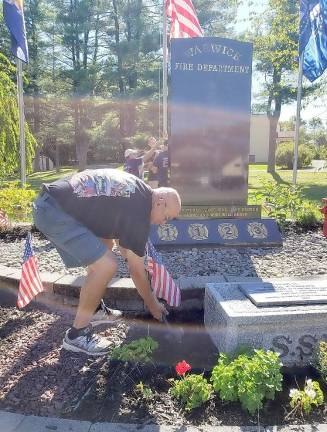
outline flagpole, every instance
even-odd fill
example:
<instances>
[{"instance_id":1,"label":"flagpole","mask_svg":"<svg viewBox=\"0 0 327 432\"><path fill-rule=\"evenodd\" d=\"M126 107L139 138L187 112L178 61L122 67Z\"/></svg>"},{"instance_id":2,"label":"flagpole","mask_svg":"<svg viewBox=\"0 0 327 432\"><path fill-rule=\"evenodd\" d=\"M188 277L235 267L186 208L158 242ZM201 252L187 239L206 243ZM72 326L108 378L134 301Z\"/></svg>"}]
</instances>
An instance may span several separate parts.
<instances>
[{"instance_id":1,"label":"flagpole","mask_svg":"<svg viewBox=\"0 0 327 432\"><path fill-rule=\"evenodd\" d=\"M168 137L168 94L167 71L168 60L167 57L167 19L166 4L166 0L163 0L163 76L163 81L162 85L163 91L162 98L163 96L163 139L167 139Z\"/></svg>"},{"instance_id":2,"label":"flagpole","mask_svg":"<svg viewBox=\"0 0 327 432\"><path fill-rule=\"evenodd\" d=\"M301 118L300 119L301 113L301 107L302 89L303 67L304 53L303 55L303 51L299 59L298 83L297 98L297 108L296 115L295 134L294 149L293 168L293 184L296 185L297 179L297 174L298 154L299 134Z\"/></svg>"},{"instance_id":3,"label":"flagpole","mask_svg":"<svg viewBox=\"0 0 327 432\"><path fill-rule=\"evenodd\" d=\"M21 185L23 188L26 183L26 162L25 139L25 133L24 124L25 120L24 115L24 109L23 90L22 67L22 60L16 58L17 72L17 79L18 97L19 119L19 131L20 153L20 165L21 181Z\"/></svg>"}]
</instances>

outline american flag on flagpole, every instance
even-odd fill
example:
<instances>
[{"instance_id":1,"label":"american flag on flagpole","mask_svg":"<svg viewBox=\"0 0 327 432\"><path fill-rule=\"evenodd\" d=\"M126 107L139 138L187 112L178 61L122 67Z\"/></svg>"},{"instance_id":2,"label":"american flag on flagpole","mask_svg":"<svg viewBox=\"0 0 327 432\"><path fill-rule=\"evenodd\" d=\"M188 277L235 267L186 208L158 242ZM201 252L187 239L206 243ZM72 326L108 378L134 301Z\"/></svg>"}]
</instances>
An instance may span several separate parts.
<instances>
[{"instance_id":1,"label":"american flag on flagpole","mask_svg":"<svg viewBox=\"0 0 327 432\"><path fill-rule=\"evenodd\" d=\"M171 18L171 22L170 35L171 38L186 38L199 37L203 36L203 31L201 27L191 0L166 0L166 8L167 16Z\"/></svg>"},{"instance_id":2,"label":"american flag on flagpole","mask_svg":"<svg viewBox=\"0 0 327 432\"><path fill-rule=\"evenodd\" d=\"M9 223L10 225L9 219L4 211L0 209L0 229L3 228L5 228L9 226Z\"/></svg>"},{"instance_id":3,"label":"american flag on flagpole","mask_svg":"<svg viewBox=\"0 0 327 432\"><path fill-rule=\"evenodd\" d=\"M37 266L37 261L34 255L32 245L32 240L31 233L28 233L26 241L23 259L22 272L18 293L17 304L18 308L22 308L26 306L35 296L44 290L40 277Z\"/></svg>"},{"instance_id":4,"label":"american flag on flagpole","mask_svg":"<svg viewBox=\"0 0 327 432\"><path fill-rule=\"evenodd\" d=\"M181 303L181 294L180 289L164 266L162 262L161 256L158 254L150 240L149 240L146 247L147 253L147 268L151 277L151 286L156 296L159 298L166 300L167 304L173 307L178 307Z\"/></svg>"}]
</instances>

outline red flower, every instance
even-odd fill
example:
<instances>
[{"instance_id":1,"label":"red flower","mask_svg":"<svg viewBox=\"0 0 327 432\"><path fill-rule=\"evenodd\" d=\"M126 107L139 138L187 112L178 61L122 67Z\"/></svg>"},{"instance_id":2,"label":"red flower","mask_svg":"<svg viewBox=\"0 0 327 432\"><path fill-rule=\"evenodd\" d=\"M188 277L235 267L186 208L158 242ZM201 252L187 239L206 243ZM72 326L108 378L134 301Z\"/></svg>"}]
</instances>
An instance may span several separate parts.
<instances>
[{"instance_id":1,"label":"red flower","mask_svg":"<svg viewBox=\"0 0 327 432\"><path fill-rule=\"evenodd\" d=\"M191 370L191 366L184 360L180 362L175 366L176 373L180 376L185 375L185 373Z\"/></svg>"}]
</instances>

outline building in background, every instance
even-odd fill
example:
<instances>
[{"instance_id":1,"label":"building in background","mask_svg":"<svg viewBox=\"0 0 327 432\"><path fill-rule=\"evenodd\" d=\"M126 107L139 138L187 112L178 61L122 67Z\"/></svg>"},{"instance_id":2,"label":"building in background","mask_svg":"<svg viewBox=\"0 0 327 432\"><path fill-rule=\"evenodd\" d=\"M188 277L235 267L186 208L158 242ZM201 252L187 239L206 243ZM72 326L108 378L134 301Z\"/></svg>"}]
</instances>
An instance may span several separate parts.
<instances>
[{"instance_id":1,"label":"building in background","mask_svg":"<svg viewBox=\"0 0 327 432\"><path fill-rule=\"evenodd\" d=\"M251 114L250 133L250 142L249 163L268 163L269 141L269 122L268 118L266 114ZM282 131L280 128L280 124L278 124L276 133L277 131L276 145L278 146L281 142L290 141L294 141L295 135L295 131Z\"/></svg>"}]
</instances>

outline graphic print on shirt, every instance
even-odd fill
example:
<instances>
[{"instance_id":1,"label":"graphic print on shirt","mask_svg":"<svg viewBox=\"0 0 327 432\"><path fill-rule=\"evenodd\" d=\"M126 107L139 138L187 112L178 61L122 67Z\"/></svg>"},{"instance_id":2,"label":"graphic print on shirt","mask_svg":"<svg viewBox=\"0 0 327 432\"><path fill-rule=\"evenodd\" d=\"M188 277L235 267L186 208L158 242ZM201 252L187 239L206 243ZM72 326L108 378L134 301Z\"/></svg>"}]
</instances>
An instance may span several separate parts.
<instances>
[{"instance_id":1,"label":"graphic print on shirt","mask_svg":"<svg viewBox=\"0 0 327 432\"><path fill-rule=\"evenodd\" d=\"M87 170L82 173L74 175L70 180L70 184L73 188L73 192L79 197L86 198L98 196L119 197L130 197L131 194L135 193L136 186L135 181L132 177L127 179L121 176L119 172L110 172L110 176L106 171L97 170L96 174L91 171L89 173Z\"/></svg>"}]
</instances>

